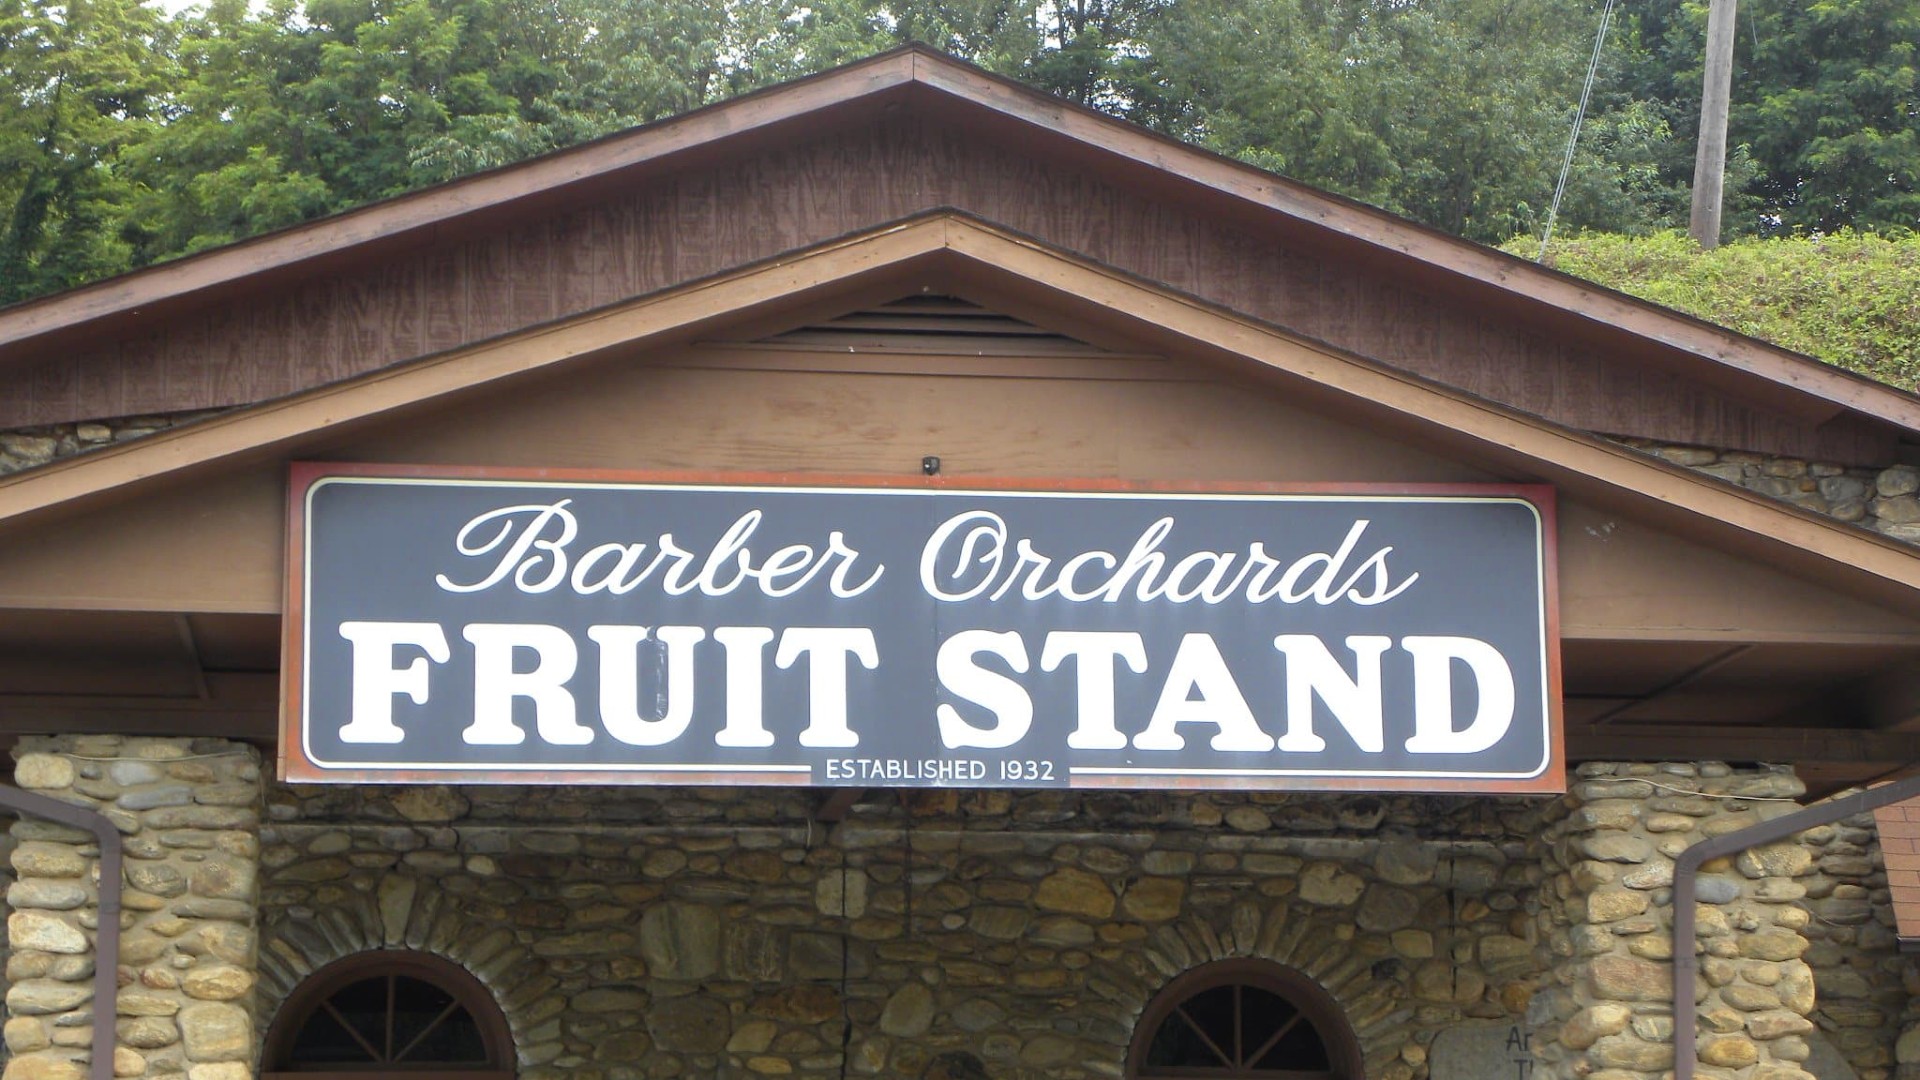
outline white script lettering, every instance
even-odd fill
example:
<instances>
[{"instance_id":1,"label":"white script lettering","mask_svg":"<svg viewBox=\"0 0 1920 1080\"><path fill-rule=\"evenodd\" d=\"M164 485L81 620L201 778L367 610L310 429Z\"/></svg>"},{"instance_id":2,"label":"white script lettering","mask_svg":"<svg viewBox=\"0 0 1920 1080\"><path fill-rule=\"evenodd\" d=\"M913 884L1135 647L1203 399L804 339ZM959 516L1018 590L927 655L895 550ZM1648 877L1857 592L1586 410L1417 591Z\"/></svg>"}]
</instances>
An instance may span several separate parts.
<instances>
[{"instance_id":1,"label":"white script lettering","mask_svg":"<svg viewBox=\"0 0 1920 1080\"><path fill-rule=\"evenodd\" d=\"M1040 551L1029 537L1013 538L1004 519L988 510L969 510L952 516L937 527L922 548L919 570L921 586L931 598L959 603L982 595L995 602L1013 593L1030 602L1057 595L1070 602L1099 601L1110 604L1126 599L1217 605L1238 597L1255 604L1275 599L1289 605L1310 601L1323 607L1344 601L1359 606L1378 606L1402 594L1420 578L1417 571L1395 581L1388 565L1393 546L1379 547L1355 563L1355 555L1371 521L1357 518L1334 552L1311 551L1285 564L1268 553L1260 541L1251 542L1244 551L1196 551L1172 561L1161 549L1175 529L1175 519L1163 516L1143 530L1125 554L1093 549L1061 556Z\"/></svg>"},{"instance_id":2,"label":"white script lettering","mask_svg":"<svg viewBox=\"0 0 1920 1080\"><path fill-rule=\"evenodd\" d=\"M678 596L697 591L708 597L725 596L748 586L771 598L788 597L824 573L830 593L841 600L862 595L878 584L885 567L876 566L857 581L855 563L860 557L838 529L830 532L824 549L802 544L786 545L758 559L749 544L764 519L758 508L743 513L702 553L683 548L672 533L660 533L651 546L643 542L601 543L573 557L570 548L582 532L569 498L551 504L507 506L474 517L456 533L455 548L462 557L492 559L490 569L476 580L462 582L443 572L434 578L439 588L452 593L481 593L510 579L522 593L545 593L565 583L575 594L627 595L652 578L665 595Z\"/></svg>"}]
</instances>

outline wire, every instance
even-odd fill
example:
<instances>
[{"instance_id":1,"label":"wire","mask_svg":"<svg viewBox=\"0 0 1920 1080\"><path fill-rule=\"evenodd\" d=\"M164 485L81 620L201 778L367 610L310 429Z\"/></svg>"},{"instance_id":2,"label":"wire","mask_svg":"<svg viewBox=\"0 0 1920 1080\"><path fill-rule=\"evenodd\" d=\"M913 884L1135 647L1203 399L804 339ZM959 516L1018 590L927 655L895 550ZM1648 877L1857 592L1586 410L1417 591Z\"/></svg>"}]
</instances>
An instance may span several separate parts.
<instances>
[{"instance_id":1,"label":"wire","mask_svg":"<svg viewBox=\"0 0 1920 1080\"><path fill-rule=\"evenodd\" d=\"M1715 799L1760 802L1779 802L1798 803L1797 799L1788 797L1756 796L1706 792L1663 783L1642 777L1630 776L1626 777L1590 777L1583 782L1644 783L1654 788L1685 795Z\"/></svg>"},{"instance_id":2,"label":"wire","mask_svg":"<svg viewBox=\"0 0 1920 1080\"><path fill-rule=\"evenodd\" d=\"M134 756L101 756L70 754L56 754L60 756L75 760L95 762L113 762L140 761L160 765L181 761L204 760L247 755L249 750L237 749L210 753L184 755L166 758L150 758Z\"/></svg>"},{"instance_id":3,"label":"wire","mask_svg":"<svg viewBox=\"0 0 1920 1080\"><path fill-rule=\"evenodd\" d=\"M1577 143L1594 84L1606 37L1617 0L1607 0L1602 16L1588 70L1564 154L1561 168L1546 223L1536 263L1543 261L1554 227L1576 153Z\"/></svg>"}]
</instances>

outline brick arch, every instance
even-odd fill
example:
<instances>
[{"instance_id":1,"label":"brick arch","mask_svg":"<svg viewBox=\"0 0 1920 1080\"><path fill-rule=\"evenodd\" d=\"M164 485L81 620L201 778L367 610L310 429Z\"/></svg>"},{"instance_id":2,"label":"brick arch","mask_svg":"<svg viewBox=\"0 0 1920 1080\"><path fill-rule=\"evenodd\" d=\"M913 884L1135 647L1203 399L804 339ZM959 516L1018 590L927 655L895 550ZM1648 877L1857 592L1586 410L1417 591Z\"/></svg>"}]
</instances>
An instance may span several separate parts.
<instances>
[{"instance_id":1,"label":"brick arch","mask_svg":"<svg viewBox=\"0 0 1920 1080\"><path fill-rule=\"evenodd\" d=\"M1138 963L1103 970L1094 988L1122 1009L1130 1036L1160 992L1175 979L1201 966L1232 960L1266 960L1298 972L1322 989L1339 1008L1360 1047L1366 1076L1375 1075L1399 1054L1408 1035L1404 1022L1411 974L1401 965L1389 975L1376 971L1380 959L1391 951L1355 948L1360 939L1375 936L1359 930L1349 941L1318 931L1330 926L1325 909L1278 900L1265 903L1243 900L1222 909L1213 919L1192 910L1156 929L1148 937Z\"/></svg>"},{"instance_id":2,"label":"brick arch","mask_svg":"<svg viewBox=\"0 0 1920 1080\"><path fill-rule=\"evenodd\" d=\"M298 985L319 969L354 954L387 949L411 949L431 954L463 967L485 987L504 1012L522 1068L529 1066L525 1053L532 1040L525 1006L539 994L514 993L542 980L553 982L545 973L546 963L520 944L509 928L468 918L433 881L391 872L379 878L370 889L351 889L337 902L309 915L285 912L262 926L256 999L260 1029L264 1031Z\"/></svg>"}]
</instances>

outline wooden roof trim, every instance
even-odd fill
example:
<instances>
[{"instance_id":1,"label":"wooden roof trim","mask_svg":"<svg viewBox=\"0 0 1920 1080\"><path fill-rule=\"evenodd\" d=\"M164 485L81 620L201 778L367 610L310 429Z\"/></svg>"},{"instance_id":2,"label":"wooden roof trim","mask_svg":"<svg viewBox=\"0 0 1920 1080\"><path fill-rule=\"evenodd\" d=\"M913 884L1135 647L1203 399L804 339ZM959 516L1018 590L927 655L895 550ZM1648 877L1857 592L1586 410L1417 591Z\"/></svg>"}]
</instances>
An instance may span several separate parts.
<instances>
[{"instance_id":1,"label":"wooden roof trim","mask_svg":"<svg viewBox=\"0 0 1920 1080\"><path fill-rule=\"evenodd\" d=\"M256 455L308 432L370 420L390 411L451 393L481 388L508 377L543 369L614 347L687 330L725 316L745 315L757 305L789 300L817 288L840 285L866 272L897 268L944 248L946 217L936 215L816 248L802 255L761 264L534 329L519 332L261 404L240 408L142 438L0 477L0 527L17 518L109 493L119 488L237 456Z\"/></svg>"},{"instance_id":2,"label":"wooden roof trim","mask_svg":"<svg viewBox=\"0 0 1920 1080\"><path fill-rule=\"evenodd\" d=\"M628 302L615 307L230 413L0 479L0 527L224 461L255 460L311 433L366 423L412 405L636 343L688 337L718 322L915 271L973 275L1028 296L1047 291L1203 352L1239 357L1434 433L1472 439L1481 453L1578 490L1600 488L1618 498L1682 513L1692 531L1780 558L1888 602L1888 589L1920 600L1920 551L1666 463L1614 444L1311 342L952 213L925 217Z\"/></svg>"},{"instance_id":3,"label":"wooden roof trim","mask_svg":"<svg viewBox=\"0 0 1920 1080\"><path fill-rule=\"evenodd\" d=\"M263 271L281 270L654 162L910 85L1079 145L1089 153L1117 157L1365 245L1597 325L1612 327L1708 365L1709 379L1738 371L1819 407L1811 409L1777 401L1784 412L1817 420L1846 408L1911 431L1920 431L1920 397L1763 342L1443 233L1069 103L919 46L907 46L862 61L548 155L6 309L0 309L0 361L36 338L79 329L88 320L139 313L153 305L193 296Z\"/></svg>"},{"instance_id":4,"label":"wooden roof trim","mask_svg":"<svg viewBox=\"0 0 1920 1080\"><path fill-rule=\"evenodd\" d=\"M1849 409L1920 432L1920 397L1867 377L1639 298L1569 275L1170 138L937 55L917 55L914 81L1088 146L1161 171L1388 252L1445 270L1487 287L1646 339L1697 358L1753 375L1828 404L1829 413Z\"/></svg>"},{"instance_id":5,"label":"wooden roof trim","mask_svg":"<svg viewBox=\"0 0 1920 1080\"><path fill-rule=\"evenodd\" d=\"M1475 438L1492 456L1545 473L1557 483L1598 482L1635 500L1648 501L1696 515L1706 530L1725 525L1743 532L1757 547L1797 550L1908 590L1920 590L1920 552L1910 546L1647 455L1602 438L1556 424L1391 367L1292 336L1279 329L1047 248L1035 241L962 220L950 230L949 247L989 268L1013 275L1026 290L1038 285L1100 308L1113 320L1145 325L1308 380L1361 402L1387 409L1403 417Z\"/></svg>"},{"instance_id":6,"label":"wooden roof trim","mask_svg":"<svg viewBox=\"0 0 1920 1080\"><path fill-rule=\"evenodd\" d=\"M908 50L896 50L803 79L772 87L569 148L139 270L43 298L0 309L0 350L99 317L134 313L146 307L224 285L266 269L280 269L504 206L522 198L650 163L736 135L766 129L836 105L845 105L912 81L914 60Z\"/></svg>"}]
</instances>

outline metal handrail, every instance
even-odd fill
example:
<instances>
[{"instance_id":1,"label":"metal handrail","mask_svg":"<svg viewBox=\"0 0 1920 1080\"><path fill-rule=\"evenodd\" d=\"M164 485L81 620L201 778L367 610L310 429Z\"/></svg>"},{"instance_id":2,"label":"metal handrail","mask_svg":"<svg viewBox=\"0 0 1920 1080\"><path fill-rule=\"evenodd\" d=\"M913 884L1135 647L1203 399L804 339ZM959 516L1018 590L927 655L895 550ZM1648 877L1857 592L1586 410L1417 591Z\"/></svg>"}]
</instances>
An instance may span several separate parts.
<instances>
[{"instance_id":1,"label":"metal handrail","mask_svg":"<svg viewBox=\"0 0 1920 1080\"><path fill-rule=\"evenodd\" d=\"M1695 956L1697 875L1703 864L1716 858L1729 857L1759 845L1784 839L1802 831L1920 796L1920 775L1825 802L1693 845L1676 857L1673 892L1674 1034L1675 1068L1672 1080L1693 1080L1697 1065L1697 1037L1698 1005L1694 1002L1699 968Z\"/></svg>"},{"instance_id":2,"label":"metal handrail","mask_svg":"<svg viewBox=\"0 0 1920 1080\"><path fill-rule=\"evenodd\" d=\"M92 1046L89 1073L91 1080L114 1080L113 1062L116 1040L118 973L121 903L123 887L121 838L118 829L102 813L10 785L0 785L0 806L91 832L99 842L100 854L95 951L94 993L92 1003Z\"/></svg>"}]
</instances>

